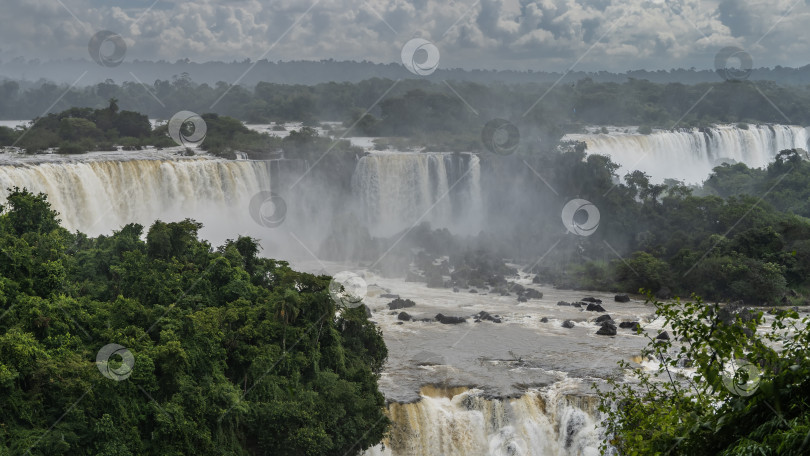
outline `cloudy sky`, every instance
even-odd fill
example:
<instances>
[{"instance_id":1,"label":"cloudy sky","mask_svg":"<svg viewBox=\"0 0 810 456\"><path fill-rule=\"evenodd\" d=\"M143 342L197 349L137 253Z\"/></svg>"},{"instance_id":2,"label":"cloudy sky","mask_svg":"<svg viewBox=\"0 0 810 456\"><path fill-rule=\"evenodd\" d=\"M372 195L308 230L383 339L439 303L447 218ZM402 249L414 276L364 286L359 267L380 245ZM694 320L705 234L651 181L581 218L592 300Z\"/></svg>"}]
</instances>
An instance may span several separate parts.
<instances>
[{"instance_id":1,"label":"cloudy sky","mask_svg":"<svg viewBox=\"0 0 810 456\"><path fill-rule=\"evenodd\" d=\"M503 69L564 70L574 65L576 69L621 71L631 69L712 68L716 51L730 45L742 47L752 55L755 66L803 66L810 62L810 9L805 0L301 0L24 0L4 2L0 40L0 60L22 56L37 59L88 58L89 37L104 29L120 34L127 43L126 59L158 60L227 61L265 58L271 60L366 60L385 63L399 61L401 48L410 38L421 37L434 42L441 54L440 67Z\"/></svg>"}]
</instances>

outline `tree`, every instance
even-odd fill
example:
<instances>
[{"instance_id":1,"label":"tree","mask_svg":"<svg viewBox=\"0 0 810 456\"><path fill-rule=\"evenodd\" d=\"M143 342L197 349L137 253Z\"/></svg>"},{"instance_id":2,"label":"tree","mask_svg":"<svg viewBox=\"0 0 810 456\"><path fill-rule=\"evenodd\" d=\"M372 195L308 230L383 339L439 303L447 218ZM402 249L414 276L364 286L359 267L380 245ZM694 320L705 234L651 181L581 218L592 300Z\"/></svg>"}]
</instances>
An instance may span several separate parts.
<instances>
[{"instance_id":1,"label":"tree","mask_svg":"<svg viewBox=\"0 0 810 456\"><path fill-rule=\"evenodd\" d=\"M47 233L60 227L57 211L52 210L45 193L34 194L23 188L14 187L13 189L9 189L10 193L7 197L7 205L0 205L0 213L4 213L4 220L16 235L21 236L26 233Z\"/></svg>"},{"instance_id":2,"label":"tree","mask_svg":"<svg viewBox=\"0 0 810 456\"><path fill-rule=\"evenodd\" d=\"M296 319L300 312L300 298L296 292L288 289L284 291L283 296L276 302L276 314L277 316L283 324L282 349L286 353L286 332L288 324Z\"/></svg>"},{"instance_id":3,"label":"tree","mask_svg":"<svg viewBox=\"0 0 810 456\"><path fill-rule=\"evenodd\" d=\"M653 374L622 360L620 366L633 372L638 382L625 382L615 378L609 380L610 389L600 390L600 411L606 415L603 423L609 435L602 448L603 454L616 451L620 454L687 454L691 455L806 454L810 447L810 356L810 320L792 311L774 311L769 330L757 332L757 326L763 323L763 313L749 311L735 312L704 304L698 297L686 302L679 300L668 303L657 302L647 297L656 307L656 316L662 318L674 337L666 340L652 339L642 353L643 357L661 362ZM694 374L677 374L678 367L693 365Z\"/></svg>"},{"instance_id":4,"label":"tree","mask_svg":"<svg viewBox=\"0 0 810 456\"><path fill-rule=\"evenodd\" d=\"M294 272L285 262L258 257L256 241L243 237L216 250L196 236L201 225L191 220L175 223L155 222L143 242L141 225L129 224L111 235L92 238L62 229L44 196L15 189L0 214L0 296L0 454L73 455L195 454L209 456L227 454L342 455L365 450L381 441L389 424L377 383L387 353L382 336L364 312L337 312L327 290L331 277ZM97 366L96 357L107 343L120 344L133 358L113 356ZM100 372L124 367L124 359L133 359L126 378L111 379ZM296 333L296 343L288 346L285 337Z\"/></svg>"}]
</instances>

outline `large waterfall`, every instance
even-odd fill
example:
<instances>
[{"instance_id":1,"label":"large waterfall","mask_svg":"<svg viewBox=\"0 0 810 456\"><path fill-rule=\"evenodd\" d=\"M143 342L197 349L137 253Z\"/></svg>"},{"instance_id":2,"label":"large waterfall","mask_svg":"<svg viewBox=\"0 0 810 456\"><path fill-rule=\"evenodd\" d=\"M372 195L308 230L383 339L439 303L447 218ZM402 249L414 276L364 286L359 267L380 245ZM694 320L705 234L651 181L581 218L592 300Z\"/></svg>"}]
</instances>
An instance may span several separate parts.
<instances>
[{"instance_id":1,"label":"large waterfall","mask_svg":"<svg viewBox=\"0 0 810 456\"><path fill-rule=\"evenodd\" d=\"M631 170L641 170L652 176L655 181L660 182L667 178L674 178L691 183L700 183L708 177L714 167L725 161L741 162L751 167L762 167L771 162L780 150L796 148L808 149L808 132L804 127L779 125L752 125L745 128L729 125L720 125L709 128L656 132L647 135L635 134L603 134L569 135L563 139L586 142L588 154L608 155L621 166L620 176Z\"/></svg>"},{"instance_id":2,"label":"large waterfall","mask_svg":"<svg viewBox=\"0 0 810 456\"><path fill-rule=\"evenodd\" d=\"M542 391L529 391L519 397L506 399L485 397L478 389L423 387L420 400L412 403L390 403L387 414L392 420L391 433L384 443L367 451L365 456L446 455L472 456L479 455L509 456L548 455L599 455L599 443L603 440L598 424L597 397L569 394L564 381Z\"/></svg>"},{"instance_id":3,"label":"large waterfall","mask_svg":"<svg viewBox=\"0 0 810 456\"><path fill-rule=\"evenodd\" d=\"M188 217L203 222L208 230L220 230L223 236L233 237L252 225L248 212L250 198L260 190L269 189L270 179L269 162L235 161L205 158L167 159L103 160L30 163L0 166L0 201L5 201L7 189L15 186L46 194L54 210L58 211L65 227L93 235L108 234L128 223L136 222L148 225L157 219L176 221Z\"/></svg>"},{"instance_id":4,"label":"large waterfall","mask_svg":"<svg viewBox=\"0 0 810 456\"><path fill-rule=\"evenodd\" d=\"M479 158L471 154L415 153L372 154L359 160L352 178L352 195L331 195L335 190L312 181L302 182L293 193L287 188L305 173L306 164L295 160L256 161L219 159L205 156L183 157L146 153L134 156L99 153L79 157L51 156L5 156L0 159L0 201L4 201L9 187L18 187L45 193L67 228L84 232L90 235L108 234L128 223L136 222L148 226L156 220L173 221L192 218L204 224L203 236L216 244L240 234L253 236L274 245L274 249L304 245L303 250L314 251L325 234L336 210L325 196L332 196L345 203L341 210L359 211L367 227L375 234L389 235L426 221L435 227L445 227L460 233L477 233L483 217ZM249 209L251 198L262 190L278 191L286 201L288 213L282 226L275 228L262 227L251 218Z\"/></svg>"},{"instance_id":5,"label":"large waterfall","mask_svg":"<svg viewBox=\"0 0 810 456\"><path fill-rule=\"evenodd\" d=\"M472 154L424 153L399 153L374 153L360 159L353 175L352 188L361 205L361 211L371 231L379 235L389 235L422 222L428 222L435 228L449 228L458 233L477 233L483 216L480 182L480 166L478 157Z\"/></svg>"}]
</instances>

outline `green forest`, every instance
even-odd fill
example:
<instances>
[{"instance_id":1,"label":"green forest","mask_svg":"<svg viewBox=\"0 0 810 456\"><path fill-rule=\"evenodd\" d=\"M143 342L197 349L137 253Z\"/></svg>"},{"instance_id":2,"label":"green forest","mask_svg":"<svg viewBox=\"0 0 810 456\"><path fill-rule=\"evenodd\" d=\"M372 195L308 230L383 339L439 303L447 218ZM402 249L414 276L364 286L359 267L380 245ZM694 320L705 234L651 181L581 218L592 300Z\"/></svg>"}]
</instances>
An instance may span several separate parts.
<instances>
[{"instance_id":1,"label":"green forest","mask_svg":"<svg viewBox=\"0 0 810 456\"><path fill-rule=\"evenodd\" d=\"M703 187L688 187L674 180L664 184L651 184L647 175L637 171L625 176L621 185L616 185L608 172L613 165L604 157L592 156L585 158L575 152L547 159L557 162L564 160L569 161L568 171L584 177L571 181L548 174L551 183L569 194L583 194L604 214L597 233L582 241L584 254L567 258L567 266L539 265L535 271L558 286L636 292L641 288L661 293L661 297L698 295L713 301L742 301L752 305L806 304L810 291L810 208L807 203L810 190L810 164L797 150L782 151L766 169L751 169L742 164L718 166ZM589 182L578 189L565 187L566 182Z\"/></svg>"},{"instance_id":2,"label":"green forest","mask_svg":"<svg viewBox=\"0 0 810 456\"><path fill-rule=\"evenodd\" d=\"M324 83L312 85L281 84L262 82L250 87L229 85L223 82L213 85L195 83L186 73L169 80L158 80L148 86L132 82L118 84L111 80L91 86L71 88L50 83L28 87L12 80L0 81L0 119L32 119L51 111L56 112L75 107L104 109L112 97L119 101L121 109L143 113L152 119L167 119L179 111L210 112L252 123L336 121L355 126L358 136L406 136L419 143L440 144L448 150L472 150L486 120L497 117L510 120L525 132L531 131L551 141L565 133L579 131L583 125L637 125L656 128L703 126L715 123L767 123L810 124L810 90L805 86L786 86L767 81L702 83L691 85L676 83L658 83L632 78L625 82L596 82L588 78L562 84L543 83L485 84L463 81L432 82L427 80L396 80L375 78L355 83ZM65 96L49 109L54 100L66 89Z\"/></svg>"},{"instance_id":3,"label":"green forest","mask_svg":"<svg viewBox=\"0 0 810 456\"><path fill-rule=\"evenodd\" d=\"M15 188L0 208L0 372L0 454L67 455L341 455L360 451L379 441L389 425L377 381L388 353L379 330L367 320L364 308L339 308L327 292L330 277L295 272L284 262L261 257L257 241L243 236L216 248L196 237L201 225L190 220L176 223L155 222L144 235L144 226L130 223L111 235L92 238L65 230L44 196ZM110 343L125 347L133 360L119 353L97 364L98 352ZM102 375L102 369L127 375Z\"/></svg>"}]
</instances>

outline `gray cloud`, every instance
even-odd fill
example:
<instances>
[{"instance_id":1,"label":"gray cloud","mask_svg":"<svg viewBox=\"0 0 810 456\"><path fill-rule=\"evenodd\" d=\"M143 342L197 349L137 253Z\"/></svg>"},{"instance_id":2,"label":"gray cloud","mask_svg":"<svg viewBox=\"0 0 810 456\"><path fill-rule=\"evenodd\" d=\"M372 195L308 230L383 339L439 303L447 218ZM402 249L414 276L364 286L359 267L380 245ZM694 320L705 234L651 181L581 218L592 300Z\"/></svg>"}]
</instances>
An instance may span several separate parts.
<instances>
[{"instance_id":1,"label":"gray cloud","mask_svg":"<svg viewBox=\"0 0 810 456\"><path fill-rule=\"evenodd\" d=\"M756 66L797 66L806 64L810 56L810 45L804 29L810 14L805 0L612 0L457 0L321 0L307 13L314 0L200 0L196 1L160 0L148 11L154 0L117 1L79 0L58 0L30 0L4 5L4 23L0 30L0 58L7 60L16 56L41 59L88 58L87 43L95 31L107 29L123 35L128 45L127 59L164 60L224 61L265 58L272 60L327 59L397 62L402 44L416 35L433 41L441 49L441 67L564 70L581 58L578 69L624 70L634 68L711 67L714 53L725 45L739 45L752 53Z\"/></svg>"}]
</instances>

